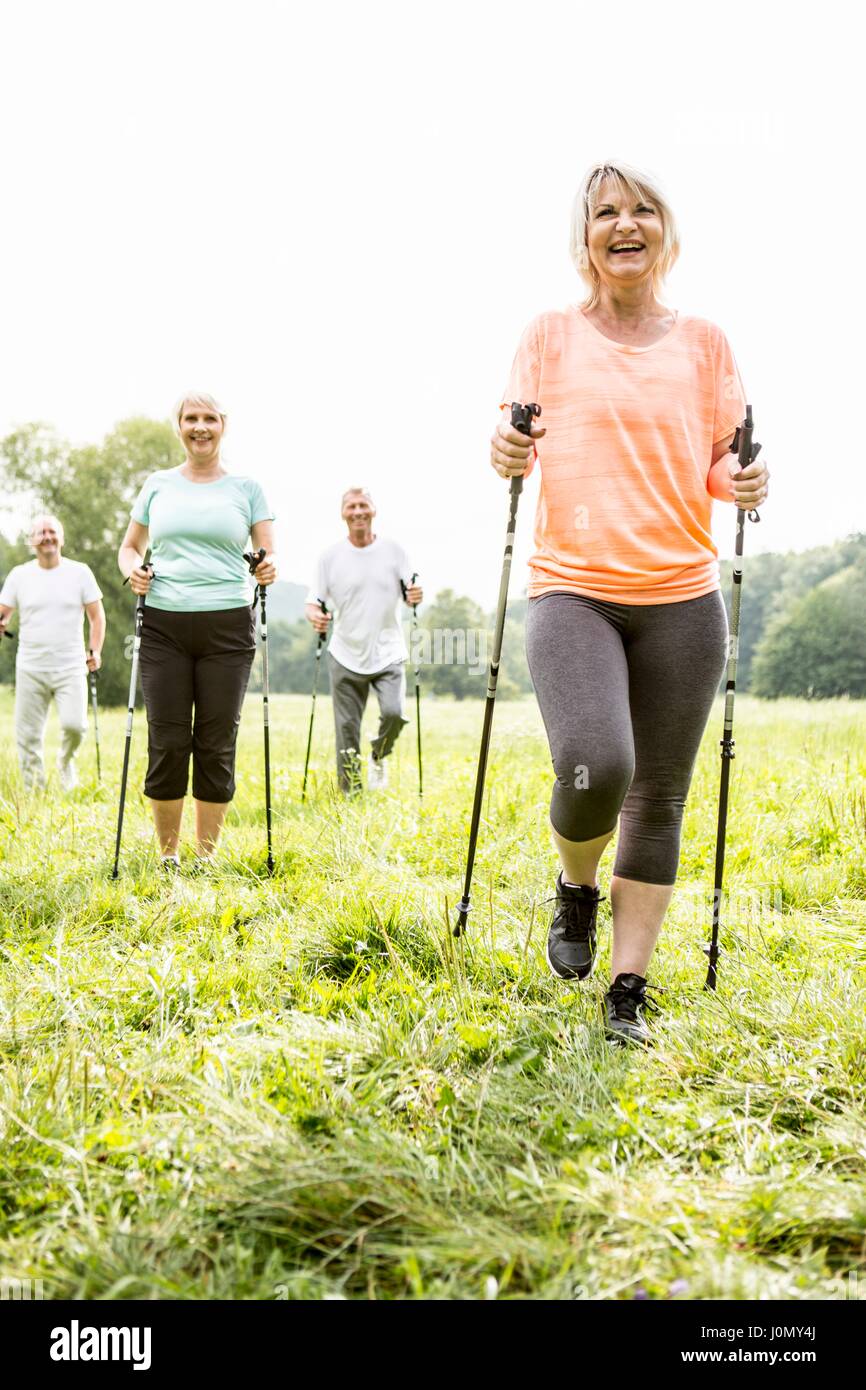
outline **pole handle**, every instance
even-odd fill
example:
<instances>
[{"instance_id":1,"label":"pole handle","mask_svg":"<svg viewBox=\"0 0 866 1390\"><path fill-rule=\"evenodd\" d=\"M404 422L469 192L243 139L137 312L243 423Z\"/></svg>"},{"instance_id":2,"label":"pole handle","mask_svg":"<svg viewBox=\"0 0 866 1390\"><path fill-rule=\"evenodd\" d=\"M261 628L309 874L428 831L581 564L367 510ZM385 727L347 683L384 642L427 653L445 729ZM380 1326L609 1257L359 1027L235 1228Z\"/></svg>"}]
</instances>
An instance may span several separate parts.
<instances>
[{"instance_id":1,"label":"pole handle","mask_svg":"<svg viewBox=\"0 0 866 1390\"><path fill-rule=\"evenodd\" d=\"M256 569L261 561L265 558L266 550L262 547L256 552L243 552L243 558L247 562L250 575L254 577ZM255 608L261 598L263 611L265 600L265 587L257 583L256 586L254 601L252 607Z\"/></svg>"},{"instance_id":2,"label":"pole handle","mask_svg":"<svg viewBox=\"0 0 866 1390\"><path fill-rule=\"evenodd\" d=\"M146 561L139 567L146 571L150 570L152 578L156 577L155 574L152 563L150 561ZM132 570L122 582L122 588L130 581Z\"/></svg>"},{"instance_id":3,"label":"pole handle","mask_svg":"<svg viewBox=\"0 0 866 1390\"><path fill-rule=\"evenodd\" d=\"M738 455L738 465L741 471L756 459L762 448L762 444L753 441L753 433L754 425L751 405L747 403L745 418L742 425L737 427L729 451ZM754 523L760 522L760 516L756 508L752 508L747 513L748 519Z\"/></svg>"},{"instance_id":4,"label":"pole handle","mask_svg":"<svg viewBox=\"0 0 866 1390\"><path fill-rule=\"evenodd\" d=\"M134 619L136 633L140 633L141 627L143 623L144 610L146 602L146 594L139 594L136 598L135 615ZM150 571L153 579L155 576L155 572L151 563L147 561L140 567L145 571ZM128 575L124 583L128 582L129 576Z\"/></svg>"},{"instance_id":5,"label":"pole handle","mask_svg":"<svg viewBox=\"0 0 866 1390\"><path fill-rule=\"evenodd\" d=\"M327 639L327 628L318 634L318 639L317 656ZM319 596L316 600L323 614L327 615L329 612L324 600Z\"/></svg>"},{"instance_id":6,"label":"pole handle","mask_svg":"<svg viewBox=\"0 0 866 1390\"><path fill-rule=\"evenodd\" d=\"M399 581L404 602L408 602L408 587L413 586L418 578L418 573L413 571L408 585L401 577ZM418 605L416 603L410 605L414 614L416 614Z\"/></svg>"},{"instance_id":7,"label":"pole handle","mask_svg":"<svg viewBox=\"0 0 866 1390\"><path fill-rule=\"evenodd\" d=\"M258 566L265 557L267 552L263 546L256 552L243 552L243 559L248 563L249 573L253 576Z\"/></svg>"},{"instance_id":8,"label":"pole handle","mask_svg":"<svg viewBox=\"0 0 866 1390\"><path fill-rule=\"evenodd\" d=\"M518 402L511 402L511 425L519 432L530 437L533 419L541 415L541 407L535 403L522 404ZM511 492L513 497L519 496L522 491L523 483L522 474L511 477Z\"/></svg>"},{"instance_id":9,"label":"pole handle","mask_svg":"<svg viewBox=\"0 0 866 1390\"><path fill-rule=\"evenodd\" d=\"M511 402L511 424L518 432L531 436L531 428L533 419L541 415L541 407L535 403L522 404L518 402Z\"/></svg>"}]
</instances>

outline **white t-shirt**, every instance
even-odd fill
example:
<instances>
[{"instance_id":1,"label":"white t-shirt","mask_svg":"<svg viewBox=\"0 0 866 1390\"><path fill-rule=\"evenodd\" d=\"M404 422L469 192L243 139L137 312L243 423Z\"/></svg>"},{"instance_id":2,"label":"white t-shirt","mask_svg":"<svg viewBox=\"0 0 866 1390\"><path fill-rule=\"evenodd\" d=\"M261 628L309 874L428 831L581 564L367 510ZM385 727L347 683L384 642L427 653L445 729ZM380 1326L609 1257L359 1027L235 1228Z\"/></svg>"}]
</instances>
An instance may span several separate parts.
<instances>
[{"instance_id":1,"label":"white t-shirt","mask_svg":"<svg viewBox=\"0 0 866 1390\"><path fill-rule=\"evenodd\" d=\"M359 674L375 674L395 663L406 661L408 654L398 614L404 607L401 580L408 585L412 573L404 549L392 540L376 537L369 546L357 547L346 538L328 549L319 560L315 588L308 594L308 602L317 602L320 598L336 613L329 650L338 663Z\"/></svg>"},{"instance_id":2,"label":"white t-shirt","mask_svg":"<svg viewBox=\"0 0 866 1390\"><path fill-rule=\"evenodd\" d=\"M14 567L7 575L0 594L0 604L17 609L19 617L16 665L21 670L56 673L84 667L83 606L101 599L102 595L91 569L85 564L61 557L58 566L43 569L36 559Z\"/></svg>"}]
</instances>

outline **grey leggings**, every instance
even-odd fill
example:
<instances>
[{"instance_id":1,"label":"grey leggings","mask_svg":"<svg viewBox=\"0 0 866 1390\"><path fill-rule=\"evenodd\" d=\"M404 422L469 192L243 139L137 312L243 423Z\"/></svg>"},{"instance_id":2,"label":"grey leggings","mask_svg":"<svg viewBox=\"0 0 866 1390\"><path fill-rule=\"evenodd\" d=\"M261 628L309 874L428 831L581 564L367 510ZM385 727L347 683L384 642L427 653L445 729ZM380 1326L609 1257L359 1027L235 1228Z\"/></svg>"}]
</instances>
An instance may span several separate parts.
<instances>
[{"instance_id":1,"label":"grey leggings","mask_svg":"<svg viewBox=\"0 0 866 1390\"><path fill-rule=\"evenodd\" d=\"M526 636L529 667L547 733L556 778L551 799L551 823L559 835L570 841L588 841L611 831L622 816L613 874L658 885L674 884L679 859L682 816L699 746L725 664L728 629L722 594L716 590L700 598L668 604L622 605L567 593L551 593L529 601Z\"/></svg>"}]
</instances>

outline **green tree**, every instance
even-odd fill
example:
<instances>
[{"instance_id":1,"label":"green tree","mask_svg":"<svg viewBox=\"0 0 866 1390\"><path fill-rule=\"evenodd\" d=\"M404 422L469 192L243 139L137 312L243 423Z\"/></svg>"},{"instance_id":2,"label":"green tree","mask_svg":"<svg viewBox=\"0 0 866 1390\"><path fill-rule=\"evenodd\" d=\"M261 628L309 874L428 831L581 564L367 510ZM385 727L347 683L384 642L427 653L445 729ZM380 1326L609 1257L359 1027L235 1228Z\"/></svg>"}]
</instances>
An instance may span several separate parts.
<instances>
[{"instance_id":1,"label":"green tree","mask_svg":"<svg viewBox=\"0 0 866 1390\"><path fill-rule=\"evenodd\" d=\"M817 588L799 598L772 623L755 654L752 688L754 694L770 699L786 695L812 698L826 698L844 695L859 698L866 696L866 630L863 623L866 610L866 564L855 564L823 581Z\"/></svg>"},{"instance_id":2,"label":"green tree","mask_svg":"<svg viewBox=\"0 0 866 1390\"><path fill-rule=\"evenodd\" d=\"M825 580L852 565L866 564L866 533L860 533L826 546L816 547L806 552L766 553L750 556L747 549L745 558L738 661L738 690L755 692L752 683L752 662L764 637L791 610L798 599L814 590ZM721 587L730 622L732 562L724 559L721 564ZM747 544L753 530L747 526Z\"/></svg>"},{"instance_id":3,"label":"green tree","mask_svg":"<svg viewBox=\"0 0 866 1390\"><path fill-rule=\"evenodd\" d=\"M108 626L100 682L100 700L105 704L125 704L128 692L129 672L127 636L132 632L134 602L128 588L123 588L116 562L117 549L127 526L131 504L144 478L154 471L182 463L183 452L170 423L134 417L118 424L100 445L72 447L45 424L29 424L10 433L0 443L0 480L7 491L28 500L32 511L54 512L65 526L64 554L90 565L103 592ZM0 673L4 675L10 659L6 654Z\"/></svg>"},{"instance_id":4,"label":"green tree","mask_svg":"<svg viewBox=\"0 0 866 1390\"><path fill-rule=\"evenodd\" d=\"M509 601L506 612L500 673L497 688L497 698L519 698L533 691L525 650L525 632L528 604L526 597ZM489 616L489 624L492 633L495 622L495 612Z\"/></svg>"},{"instance_id":5,"label":"green tree","mask_svg":"<svg viewBox=\"0 0 866 1390\"><path fill-rule=\"evenodd\" d=\"M785 567L788 557L776 554L759 554L745 559L739 635L737 684L739 691L745 692L751 688L752 663L754 654L768 625L776 614L784 583ZM730 625L731 619L732 565L730 561L723 561L720 568L720 583ZM720 679L723 688L726 678L725 670Z\"/></svg>"},{"instance_id":6,"label":"green tree","mask_svg":"<svg viewBox=\"0 0 866 1390\"><path fill-rule=\"evenodd\" d=\"M446 588L437 595L434 602L419 612L419 630L417 638L412 638L410 646L411 663L414 667L416 642L420 644L422 689L437 694L451 694L457 699L483 695L485 690L485 674L489 655L491 634L483 610L471 599Z\"/></svg>"},{"instance_id":7,"label":"green tree","mask_svg":"<svg viewBox=\"0 0 866 1390\"><path fill-rule=\"evenodd\" d=\"M11 568L31 558L31 553L22 541L13 543L0 534L0 585ZM8 639L0 642L0 683L13 683L17 642ZM18 627L13 617L10 627L13 631Z\"/></svg>"},{"instance_id":8,"label":"green tree","mask_svg":"<svg viewBox=\"0 0 866 1390\"><path fill-rule=\"evenodd\" d=\"M268 616L269 679L271 688L275 693L312 693L317 643L316 635L306 618L292 623L281 621L272 622ZM327 662L324 652L321 658L318 690L326 694L328 687ZM250 683L251 689L260 689L261 683L260 661L256 661Z\"/></svg>"}]
</instances>

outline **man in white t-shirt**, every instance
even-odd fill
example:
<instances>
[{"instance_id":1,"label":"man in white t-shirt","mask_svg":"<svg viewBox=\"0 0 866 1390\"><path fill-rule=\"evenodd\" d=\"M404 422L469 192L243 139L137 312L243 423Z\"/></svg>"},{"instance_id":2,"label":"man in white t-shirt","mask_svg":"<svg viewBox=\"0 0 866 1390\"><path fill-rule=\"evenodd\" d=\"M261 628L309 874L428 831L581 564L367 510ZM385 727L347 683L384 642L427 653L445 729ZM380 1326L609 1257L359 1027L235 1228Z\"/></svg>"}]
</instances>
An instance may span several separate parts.
<instances>
[{"instance_id":1,"label":"man in white t-shirt","mask_svg":"<svg viewBox=\"0 0 866 1390\"><path fill-rule=\"evenodd\" d=\"M360 784L359 757L362 718L371 687L377 695L380 712L379 731L372 743L368 766L368 788L382 788L386 779L385 761L407 720L403 716L405 689L404 663L408 655L397 611L402 601L411 607L423 601L422 588L413 582L407 553L396 543L372 533L376 511L370 494L363 488L351 488L342 496L341 515L347 526L348 537L330 548L320 557L315 587L309 592L305 615L317 632L325 632L334 614L321 611L320 600L337 614L328 655L335 722L338 780L344 793Z\"/></svg>"},{"instance_id":2,"label":"man in white t-shirt","mask_svg":"<svg viewBox=\"0 0 866 1390\"><path fill-rule=\"evenodd\" d=\"M43 739L51 700L56 700L61 736L57 763L62 790L71 790L78 783L74 756L87 728L87 671L99 670L106 625L101 591L89 566L62 557L63 526L55 516L43 515L34 519L29 540L36 559L11 569L0 591L0 638L11 613L17 608L19 615L16 678L15 726L19 763L26 788L44 787ZM89 625L89 651L85 660L82 614L86 612Z\"/></svg>"}]
</instances>

